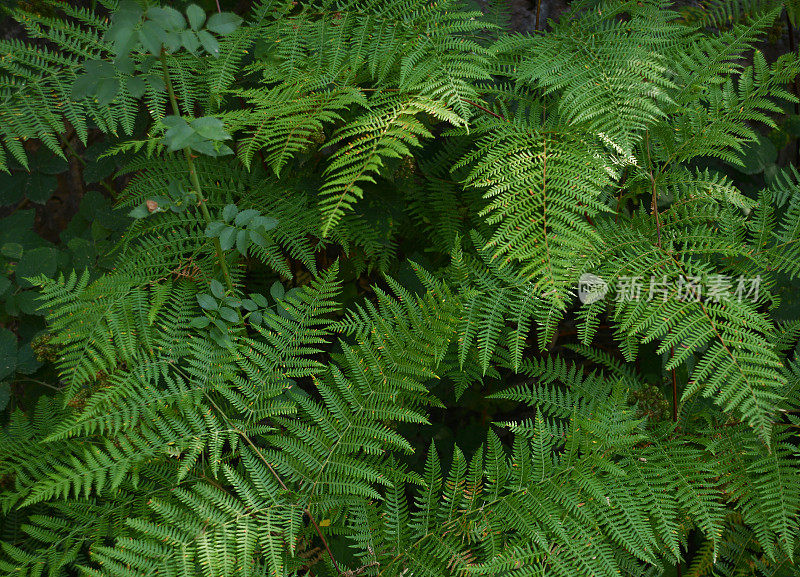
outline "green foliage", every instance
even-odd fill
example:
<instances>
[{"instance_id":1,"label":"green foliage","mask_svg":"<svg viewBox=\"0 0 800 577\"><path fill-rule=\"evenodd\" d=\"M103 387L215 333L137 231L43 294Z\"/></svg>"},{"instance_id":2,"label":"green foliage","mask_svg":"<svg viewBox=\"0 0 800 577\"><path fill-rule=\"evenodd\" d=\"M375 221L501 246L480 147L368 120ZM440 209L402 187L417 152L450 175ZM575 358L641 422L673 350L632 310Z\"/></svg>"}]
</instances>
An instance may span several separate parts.
<instances>
[{"instance_id":1,"label":"green foliage","mask_svg":"<svg viewBox=\"0 0 800 577\"><path fill-rule=\"evenodd\" d=\"M791 294L800 273L800 173L786 158L798 135L793 87L800 65L795 53L768 59L762 42L782 13L778 2L706 3L680 14L665 1L578 1L546 32L510 34L499 1L484 16L453 0L255 2L247 15L129 0L99 2L92 10L46 0L12 10L27 39L0 41L0 203L4 208L0 237L0 411L0 571L14 575L176 576L667 576L681 563L685 575L795 575L800 507L798 444L800 320ZM82 202L49 229L41 223L63 200L65 186ZM606 283L586 298L585 276Z\"/></svg>"}]
</instances>

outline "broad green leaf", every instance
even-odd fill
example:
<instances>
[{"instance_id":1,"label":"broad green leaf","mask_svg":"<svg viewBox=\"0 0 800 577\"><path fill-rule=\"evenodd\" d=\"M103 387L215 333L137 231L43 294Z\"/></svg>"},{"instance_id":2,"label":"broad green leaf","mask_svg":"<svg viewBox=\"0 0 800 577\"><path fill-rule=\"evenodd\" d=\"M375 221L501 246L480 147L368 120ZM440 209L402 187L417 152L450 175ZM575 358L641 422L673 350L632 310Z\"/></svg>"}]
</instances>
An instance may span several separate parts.
<instances>
[{"instance_id":1,"label":"broad green leaf","mask_svg":"<svg viewBox=\"0 0 800 577\"><path fill-rule=\"evenodd\" d=\"M249 228L254 229L261 229L267 231L274 229L278 225L278 220L272 217L266 216L258 216L251 221Z\"/></svg>"},{"instance_id":2,"label":"broad green leaf","mask_svg":"<svg viewBox=\"0 0 800 577\"><path fill-rule=\"evenodd\" d=\"M237 215L239 211L235 204L228 204L223 208L222 215L223 218L226 223L231 223Z\"/></svg>"},{"instance_id":3,"label":"broad green leaf","mask_svg":"<svg viewBox=\"0 0 800 577\"><path fill-rule=\"evenodd\" d=\"M252 293L248 296L261 308L266 308L269 304L265 296L261 294L257 293Z\"/></svg>"},{"instance_id":4,"label":"broad green leaf","mask_svg":"<svg viewBox=\"0 0 800 577\"><path fill-rule=\"evenodd\" d=\"M263 248L267 248L269 244L266 238L262 234L255 230L249 228L248 232L250 237L251 242Z\"/></svg>"},{"instance_id":5,"label":"broad green leaf","mask_svg":"<svg viewBox=\"0 0 800 577\"><path fill-rule=\"evenodd\" d=\"M205 138L218 141L230 139L231 135L224 129L224 124L220 119L213 117L201 117L192 121L191 126L194 131Z\"/></svg>"},{"instance_id":6,"label":"broad green leaf","mask_svg":"<svg viewBox=\"0 0 800 577\"><path fill-rule=\"evenodd\" d=\"M120 82L115 78L102 78L96 81L96 93L95 93L98 103L102 105L107 105L114 101L120 89Z\"/></svg>"},{"instance_id":7,"label":"broad green leaf","mask_svg":"<svg viewBox=\"0 0 800 577\"><path fill-rule=\"evenodd\" d=\"M235 225L239 227L247 227L253 219L259 215L259 211L254 209L245 209L238 213L235 220Z\"/></svg>"},{"instance_id":8,"label":"broad green leaf","mask_svg":"<svg viewBox=\"0 0 800 577\"><path fill-rule=\"evenodd\" d=\"M202 293L197 295L197 300L201 307L206 310L217 310L219 307L217 300L211 295L206 293Z\"/></svg>"},{"instance_id":9,"label":"broad green leaf","mask_svg":"<svg viewBox=\"0 0 800 577\"><path fill-rule=\"evenodd\" d=\"M164 29L152 21L146 21L139 31L139 39L146 51L156 56L160 55L162 46L167 40L167 34Z\"/></svg>"},{"instance_id":10,"label":"broad green leaf","mask_svg":"<svg viewBox=\"0 0 800 577\"><path fill-rule=\"evenodd\" d=\"M165 30L172 31L180 31L186 28L186 21L181 13L176 9L169 7L150 7L147 11L146 15L148 19L152 20Z\"/></svg>"},{"instance_id":11,"label":"broad green leaf","mask_svg":"<svg viewBox=\"0 0 800 577\"><path fill-rule=\"evenodd\" d=\"M228 226L220 235L219 237L222 250L230 250L234 246L236 237L237 229L233 227Z\"/></svg>"},{"instance_id":12,"label":"broad green leaf","mask_svg":"<svg viewBox=\"0 0 800 577\"><path fill-rule=\"evenodd\" d=\"M139 77L134 77L126 80L126 88L131 95L135 98L140 98L145 95L146 89L146 83L143 78Z\"/></svg>"},{"instance_id":13,"label":"broad green leaf","mask_svg":"<svg viewBox=\"0 0 800 577\"><path fill-rule=\"evenodd\" d=\"M225 295L225 288L221 282L213 278L210 283L210 288L213 295L218 299L222 299Z\"/></svg>"},{"instance_id":14,"label":"broad green leaf","mask_svg":"<svg viewBox=\"0 0 800 577\"><path fill-rule=\"evenodd\" d=\"M223 36L233 33L242 23L242 18L235 14L230 12L223 12L221 13L215 13L209 17L205 27L212 32Z\"/></svg>"},{"instance_id":15,"label":"broad green leaf","mask_svg":"<svg viewBox=\"0 0 800 577\"><path fill-rule=\"evenodd\" d=\"M270 289L270 293L272 297L276 300L282 300L285 295L285 289L281 282L276 282L271 285Z\"/></svg>"},{"instance_id":16,"label":"broad green leaf","mask_svg":"<svg viewBox=\"0 0 800 577\"><path fill-rule=\"evenodd\" d=\"M54 277L57 269L58 255L58 250L54 248L43 247L25 251L16 268L15 272L15 276L17 284L24 288L33 286L26 278L38 276L42 274L50 278Z\"/></svg>"},{"instance_id":17,"label":"broad green leaf","mask_svg":"<svg viewBox=\"0 0 800 577\"><path fill-rule=\"evenodd\" d=\"M247 256L249 243L248 242L248 235L246 230L239 230L236 237L236 247L238 252L244 256Z\"/></svg>"},{"instance_id":18,"label":"broad green leaf","mask_svg":"<svg viewBox=\"0 0 800 577\"><path fill-rule=\"evenodd\" d=\"M219 56L219 42L211 34L204 30L200 30L202 31L197 32L197 36L205 50L212 56L216 58Z\"/></svg>"},{"instance_id":19,"label":"broad green leaf","mask_svg":"<svg viewBox=\"0 0 800 577\"><path fill-rule=\"evenodd\" d=\"M234 309L227 307L220 307L219 312L220 316L227 321L233 323L238 322L239 318L238 313Z\"/></svg>"},{"instance_id":20,"label":"broad green leaf","mask_svg":"<svg viewBox=\"0 0 800 577\"><path fill-rule=\"evenodd\" d=\"M220 221L215 221L208 224L205 231L205 235L212 238L219 237L222 232L227 226L224 222Z\"/></svg>"},{"instance_id":21,"label":"broad green leaf","mask_svg":"<svg viewBox=\"0 0 800 577\"><path fill-rule=\"evenodd\" d=\"M222 145L217 142L209 140L200 140L203 138L196 134L198 141L191 144L192 149L204 155L212 157L218 157L233 154L232 149L226 145Z\"/></svg>"},{"instance_id":22,"label":"broad green leaf","mask_svg":"<svg viewBox=\"0 0 800 577\"><path fill-rule=\"evenodd\" d=\"M186 13L191 29L195 31L200 30L206 19L206 13L202 8L195 4L191 4L186 8Z\"/></svg>"},{"instance_id":23,"label":"broad green leaf","mask_svg":"<svg viewBox=\"0 0 800 577\"><path fill-rule=\"evenodd\" d=\"M18 243L4 243L0 249L0 254L7 257L11 259L18 259L22 257L24 252L24 249L22 245Z\"/></svg>"},{"instance_id":24,"label":"broad green leaf","mask_svg":"<svg viewBox=\"0 0 800 577\"><path fill-rule=\"evenodd\" d=\"M151 214L146 204L143 203L135 208L128 212L128 216L129 216L135 219L139 219L148 217Z\"/></svg>"},{"instance_id":25,"label":"broad green leaf","mask_svg":"<svg viewBox=\"0 0 800 577\"><path fill-rule=\"evenodd\" d=\"M195 317L191 319L190 323L189 323L191 327L195 328L202 329L208 326L211 322L209 318L205 316L198 316L200 317Z\"/></svg>"},{"instance_id":26,"label":"broad green leaf","mask_svg":"<svg viewBox=\"0 0 800 577\"><path fill-rule=\"evenodd\" d=\"M183 47L193 54L196 54L201 45L196 33L191 30L185 30L180 33L180 41Z\"/></svg>"}]
</instances>

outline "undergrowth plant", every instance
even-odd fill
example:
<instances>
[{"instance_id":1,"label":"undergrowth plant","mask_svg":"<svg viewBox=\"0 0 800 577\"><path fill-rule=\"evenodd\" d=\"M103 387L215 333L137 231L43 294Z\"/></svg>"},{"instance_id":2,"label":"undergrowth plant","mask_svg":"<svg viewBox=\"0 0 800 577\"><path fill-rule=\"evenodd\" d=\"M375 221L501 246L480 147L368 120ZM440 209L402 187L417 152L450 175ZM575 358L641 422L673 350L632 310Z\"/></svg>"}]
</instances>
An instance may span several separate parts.
<instances>
[{"instance_id":1,"label":"undergrowth plant","mask_svg":"<svg viewBox=\"0 0 800 577\"><path fill-rule=\"evenodd\" d=\"M797 100L792 88L800 66L796 53L768 59L758 48L783 12L778 2L761 2L719 19L719 5L680 14L662 0L579 0L546 33L508 34L502 9L484 15L453 0L260 0L247 15L134 0L100 0L94 10L55 0L43 0L14 10L27 39L0 41L0 167L16 179L49 173L39 165L48 154L86 172L97 160L112 164L98 179L114 198L116 223L97 232L87 212L66 248L3 243L14 300L29 314L46 314L47 332L34 343L43 364L57 370L37 400L15 405L0 435L1 572L10 575L167 576L610 576L707 575L797 575L800 496L797 447L800 323L781 300L800 272L800 176L791 164L771 167L754 186L740 187L732 174L751 171L769 128L778 129ZM494 408L475 443L460 444L426 431L468 404ZM3 376L40 370L21 356L0 366ZM81 206L107 214L97 190Z\"/></svg>"}]
</instances>

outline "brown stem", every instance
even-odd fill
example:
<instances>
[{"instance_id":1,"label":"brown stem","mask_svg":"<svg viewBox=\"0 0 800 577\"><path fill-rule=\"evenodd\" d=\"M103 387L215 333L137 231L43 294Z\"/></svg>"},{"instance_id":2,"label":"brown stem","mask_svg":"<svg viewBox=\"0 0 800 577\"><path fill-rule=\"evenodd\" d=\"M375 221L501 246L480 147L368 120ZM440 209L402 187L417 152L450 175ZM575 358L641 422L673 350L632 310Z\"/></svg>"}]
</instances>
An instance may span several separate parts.
<instances>
[{"instance_id":1,"label":"brown stem","mask_svg":"<svg viewBox=\"0 0 800 577\"><path fill-rule=\"evenodd\" d=\"M540 11L542 0L538 0L537 4L536 13L535 26L535 30L538 30L539 27Z\"/></svg>"},{"instance_id":2,"label":"brown stem","mask_svg":"<svg viewBox=\"0 0 800 577\"><path fill-rule=\"evenodd\" d=\"M338 575L342 575L342 572L330 548L324 535L311 512L309 508L305 506L304 512L308 517L314 527L317 534L320 538L327 553ZM269 470L284 490L290 491L279 475L257 447L248 436L241 431L239 431L242 437L253 450L262 462L267 466Z\"/></svg>"},{"instance_id":3,"label":"brown stem","mask_svg":"<svg viewBox=\"0 0 800 577\"><path fill-rule=\"evenodd\" d=\"M494 112L488 109L473 101L464 98L464 101L495 117L504 121L507 121L507 119L501 115Z\"/></svg>"}]
</instances>

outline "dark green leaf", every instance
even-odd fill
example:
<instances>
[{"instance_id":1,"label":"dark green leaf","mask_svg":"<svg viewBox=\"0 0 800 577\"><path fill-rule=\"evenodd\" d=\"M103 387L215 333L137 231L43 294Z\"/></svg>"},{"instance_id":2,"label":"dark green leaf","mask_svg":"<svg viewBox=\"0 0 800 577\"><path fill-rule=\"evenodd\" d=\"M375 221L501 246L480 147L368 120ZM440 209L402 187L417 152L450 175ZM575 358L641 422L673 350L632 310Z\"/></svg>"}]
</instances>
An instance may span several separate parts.
<instances>
[{"instance_id":1,"label":"dark green leaf","mask_svg":"<svg viewBox=\"0 0 800 577\"><path fill-rule=\"evenodd\" d=\"M233 32L242 24L242 18L233 13L227 12L220 13L216 13L209 17L205 27L212 32L224 36Z\"/></svg>"},{"instance_id":2,"label":"dark green leaf","mask_svg":"<svg viewBox=\"0 0 800 577\"><path fill-rule=\"evenodd\" d=\"M205 316L193 317L189 323L192 328L202 329L206 327L210 324L210 319Z\"/></svg>"},{"instance_id":3,"label":"dark green leaf","mask_svg":"<svg viewBox=\"0 0 800 577\"><path fill-rule=\"evenodd\" d=\"M191 53L195 55L200 46L200 42L195 32L190 30L185 30L180 33L180 40L183 47Z\"/></svg>"},{"instance_id":4,"label":"dark green leaf","mask_svg":"<svg viewBox=\"0 0 800 577\"><path fill-rule=\"evenodd\" d=\"M208 140L204 140L197 134L198 141L192 144L191 145L192 149L204 155L214 157L218 157L233 154L232 149L226 145L222 145L217 142Z\"/></svg>"},{"instance_id":5,"label":"dark green leaf","mask_svg":"<svg viewBox=\"0 0 800 577\"><path fill-rule=\"evenodd\" d=\"M275 228L278 224L278 220L272 217L266 216L258 216L251 221L249 228L254 229L261 229L265 231L271 230Z\"/></svg>"},{"instance_id":6,"label":"dark green leaf","mask_svg":"<svg viewBox=\"0 0 800 577\"><path fill-rule=\"evenodd\" d=\"M195 4L192 4L187 7L186 12L191 29L196 31L201 28L206 19L206 13L202 8Z\"/></svg>"},{"instance_id":7,"label":"dark green leaf","mask_svg":"<svg viewBox=\"0 0 800 577\"><path fill-rule=\"evenodd\" d=\"M234 246L236 238L236 234L237 230L233 227L227 226L222 232L219 237L222 250L230 250Z\"/></svg>"},{"instance_id":8,"label":"dark green leaf","mask_svg":"<svg viewBox=\"0 0 800 577\"><path fill-rule=\"evenodd\" d=\"M216 298L221 299L225 296L225 288L222 283L215 279L212 279L210 283L210 288L212 293Z\"/></svg>"},{"instance_id":9,"label":"dark green leaf","mask_svg":"<svg viewBox=\"0 0 800 577\"><path fill-rule=\"evenodd\" d=\"M177 51L181 48L182 44L182 33L177 31L167 31L164 38L164 45L166 53L173 53Z\"/></svg>"},{"instance_id":10,"label":"dark green leaf","mask_svg":"<svg viewBox=\"0 0 800 577\"><path fill-rule=\"evenodd\" d=\"M188 146L196 135L194 131L188 123L183 118L172 116L164 118L163 123L168 126L168 130L164 133L164 139L169 151L175 151Z\"/></svg>"},{"instance_id":11,"label":"dark green leaf","mask_svg":"<svg viewBox=\"0 0 800 577\"><path fill-rule=\"evenodd\" d=\"M270 294L276 301L284 298L285 292L284 286L279 282L275 282L270 288Z\"/></svg>"},{"instance_id":12,"label":"dark green leaf","mask_svg":"<svg viewBox=\"0 0 800 577\"><path fill-rule=\"evenodd\" d=\"M262 295L257 293L251 293L250 296L253 301L260 307L265 308L268 306L268 302L266 298Z\"/></svg>"},{"instance_id":13,"label":"dark green leaf","mask_svg":"<svg viewBox=\"0 0 800 577\"><path fill-rule=\"evenodd\" d=\"M2 255L14 260L21 258L23 255L24 249L22 245L18 243L4 243L0 248L0 252Z\"/></svg>"},{"instance_id":14,"label":"dark green leaf","mask_svg":"<svg viewBox=\"0 0 800 577\"><path fill-rule=\"evenodd\" d=\"M205 232L205 235L212 238L219 237L222 232L227 226L224 222L220 221L214 221L207 225Z\"/></svg>"},{"instance_id":15,"label":"dark green leaf","mask_svg":"<svg viewBox=\"0 0 800 577\"><path fill-rule=\"evenodd\" d=\"M87 74L81 74L76 77L71 90L71 95L74 100L80 100L88 97L95 93L95 86L96 78L93 78L90 74L86 73Z\"/></svg>"},{"instance_id":16,"label":"dark green leaf","mask_svg":"<svg viewBox=\"0 0 800 577\"><path fill-rule=\"evenodd\" d=\"M235 204L228 204L223 208L222 215L223 218L226 223L231 223L237 215L239 211Z\"/></svg>"},{"instance_id":17,"label":"dark green leaf","mask_svg":"<svg viewBox=\"0 0 800 577\"><path fill-rule=\"evenodd\" d=\"M239 230L236 237L236 247L238 252L244 256L247 256L249 243L248 242L248 238L247 231L243 230Z\"/></svg>"},{"instance_id":18,"label":"dark green leaf","mask_svg":"<svg viewBox=\"0 0 800 577\"><path fill-rule=\"evenodd\" d=\"M164 29L152 21L146 21L139 31L139 39L146 51L156 56L160 55L162 44L164 44L167 38L167 34Z\"/></svg>"},{"instance_id":19,"label":"dark green leaf","mask_svg":"<svg viewBox=\"0 0 800 577\"><path fill-rule=\"evenodd\" d=\"M146 204L143 203L135 208L128 212L128 216L129 216L135 219L139 219L148 217L151 214Z\"/></svg>"},{"instance_id":20,"label":"dark green leaf","mask_svg":"<svg viewBox=\"0 0 800 577\"><path fill-rule=\"evenodd\" d=\"M246 227L255 217L259 215L259 211L254 209L246 209L237 214L235 221L236 226L241 227Z\"/></svg>"},{"instance_id":21,"label":"dark green leaf","mask_svg":"<svg viewBox=\"0 0 800 577\"><path fill-rule=\"evenodd\" d=\"M126 84L126 88L131 95L135 98L141 98L145 94L146 88L146 84L143 78L137 77L127 79Z\"/></svg>"},{"instance_id":22,"label":"dark green leaf","mask_svg":"<svg viewBox=\"0 0 800 577\"><path fill-rule=\"evenodd\" d=\"M253 229L249 229L248 232L249 232L250 240L255 244L263 248L267 248L268 244L269 244L266 238L261 234Z\"/></svg>"},{"instance_id":23,"label":"dark green leaf","mask_svg":"<svg viewBox=\"0 0 800 577\"><path fill-rule=\"evenodd\" d=\"M198 302L203 309L212 311L217 310L219 306L217 300L213 298L213 296L206 293L202 293L197 295Z\"/></svg>"},{"instance_id":24,"label":"dark green leaf","mask_svg":"<svg viewBox=\"0 0 800 577\"><path fill-rule=\"evenodd\" d=\"M211 117L201 117L192 121L191 126L197 133L205 138L212 140L224 140L232 138L225 130L223 122L219 118Z\"/></svg>"},{"instance_id":25,"label":"dark green leaf","mask_svg":"<svg viewBox=\"0 0 800 577\"><path fill-rule=\"evenodd\" d=\"M204 48L209 54L215 58L219 56L219 43L211 34L204 30L200 30L202 31L197 32L198 37L201 43Z\"/></svg>"},{"instance_id":26,"label":"dark green leaf","mask_svg":"<svg viewBox=\"0 0 800 577\"><path fill-rule=\"evenodd\" d=\"M39 306L40 304L37 298L39 296L39 292L35 290L26 290L28 291L23 291L17 295L17 305L21 312L29 315L40 316L44 316L44 311L40 311Z\"/></svg>"},{"instance_id":27,"label":"dark green leaf","mask_svg":"<svg viewBox=\"0 0 800 577\"><path fill-rule=\"evenodd\" d=\"M25 251L17 266L15 273L16 283L25 289L33 285L25 279L30 277L34 277L42 274L50 278L54 277L57 269L58 255L58 249L43 247Z\"/></svg>"},{"instance_id":28,"label":"dark green leaf","mask_svg":"<svg viewBox=\"0 0 800 577\"><path fill-rule=\"evenodd\" d=\"M103 105L107 105L114 101L119 91L120 86L119 81L115 78L103 78L96 81L96 98L99 104Z\"/></svg>"},{"instance_id":29,"label":"dark green leaf","mask_svg":"<svg viewBox=\"0 0 800 577\"><path fill-rule=\"evenodd\" d=\"M182 14L176 9L169 7L152 7L148 9L146 14L147 18L155 22L165 30L178 31L185 29L187 24Z\"/></svg>"},{"instance_id":30,"label":"dark green leaf","mask_svg":"<svg viewBox=\"0 0 800 577\"><path fill-rule=\"evenodd\" d=\"M42 366L41 362L37 360L31 347L29 342L19 347L17 354L17 361L16 372L28 375L32 374ZM41 315L45 314L42 312L37 312L37 314Z\"/></svg>"},{"instance_id":31,"label":"dark green leaf","mask_svg":"<svg viewBox=\"0 0 800 577\"><path fill-rule=\"evenodd\" d=\"M227 307L220 307L219 312L220 316L227 321L233 323L238 322L239 318L238 313L234 309Z\"/></svg>"}]
</instances>

